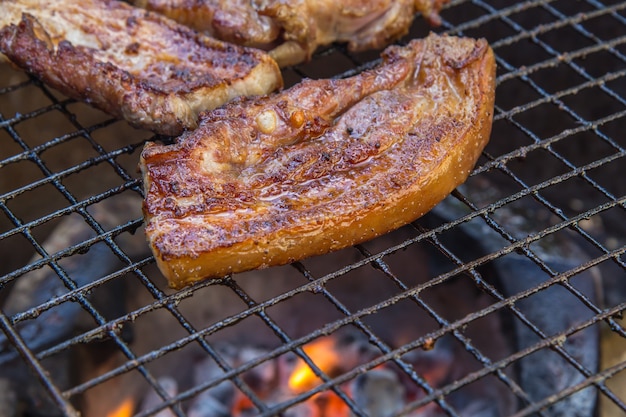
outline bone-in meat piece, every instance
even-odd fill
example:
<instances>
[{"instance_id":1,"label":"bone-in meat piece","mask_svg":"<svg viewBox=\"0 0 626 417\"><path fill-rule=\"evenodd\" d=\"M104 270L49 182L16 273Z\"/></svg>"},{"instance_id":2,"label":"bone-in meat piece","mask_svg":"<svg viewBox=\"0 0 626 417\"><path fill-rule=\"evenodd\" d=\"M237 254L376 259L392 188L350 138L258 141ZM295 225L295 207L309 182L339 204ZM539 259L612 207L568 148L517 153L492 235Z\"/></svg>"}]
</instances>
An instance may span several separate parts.
<instances>
[{"instance_id":1,"label":"bone-in meat piece","mask_svg":"<svg viewBox=\"0 0 626 417\"><path fill-rule=\"evenodd\" d=\"M268 50L281 66L292 65L309 59L317 47L335 42L347 42L349 50L354 51L383 47L407 33L416 13L420 12L433 25L440 25L439 9L450 0L298 0L290 1L274 0L132 0L134 4L161 13L198 30L204 31L220 39L239 44L260 47Z\"/></svg>"},{"instance_id":2,"label":"bone-in meat piece","mask_svg":"<svg viewBox=\"0 0 626 417\"><path fill-rule=\"evenodd\" d=\"M203 278L285 263L359 243L406 224L424 214L467 178L489 137L493 111L495 68L493 53L484 40L432 35L403 47L388 47L380 67L343 80L308 80L272 96L236 100L223 107L202 115L199 129L180 136L174 145L146 144L140 162L144 180L146 233L159 267L173 287L181 287Z\"/></svg>"},{"instance_id":3,"label":"bone-in meat piece","mask_svg":"<svg viewBox=\"0 0 626 417\"><path fill-rule=\"evenodd\" d=\"M282 77L276 63L262 51L228 44L198 33L163 16L113 0L62 0L56 1L18 0L0 2L0 52L4 54L15 64L71 97L88 102L114 116L128 120L132 125L168 135L175 135L197 126L197 116L200 111L212 109L238 96L266 94L282 86Z\"/></svg>"}]
</instances>

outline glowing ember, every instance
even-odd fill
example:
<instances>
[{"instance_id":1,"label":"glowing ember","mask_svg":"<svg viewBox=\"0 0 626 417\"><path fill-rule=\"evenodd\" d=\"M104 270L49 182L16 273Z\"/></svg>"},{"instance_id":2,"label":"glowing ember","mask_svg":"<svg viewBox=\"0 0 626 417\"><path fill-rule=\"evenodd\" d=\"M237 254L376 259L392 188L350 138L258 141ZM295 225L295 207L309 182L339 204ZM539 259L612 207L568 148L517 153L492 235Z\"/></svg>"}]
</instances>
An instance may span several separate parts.
<instances>
[{"instance_id":1,"label":"glowing ember","mask_svg":"<svg viewBox=\"0 0 626 417\"><path fill-rule=\"evenodd\" d=\"M247 411L254 409L254 405L249 398L242 394L238 392L231 408L231 414L233 417L244 416Z\"/></svg>"},{"instance_id":2,"label":"glowing ember","mask_svg":"<svg viewBox=\"0 0 626 417\"><path fill-rule=\"evenodd\" d=\"M394 414L408 403L419 398L424 394L409 377L391 362L359 374L353 379L336 387L360 409L370 417L384 417ZM259 364L239 376L263 403L271 407L289 400L314 388L322 382L304 360L289 354ZM380 354L360 333L346 332L341 334L320 338L302 348L304 352L320 371L330 378L336 377L370 361ZM202 392L191 401L186 412L191 417L246 417L255 415L259 412L253 402L230 381L225 381ZM335 392L330 390L317 393L281 413L285 417L352 417L349 405ZM452 364L452 355L448 350L434 348L430 352L419 351L410 352L401 358L410 365L433 386L439 386L449 374ZM267 354L267 350L246 346L222 345L219 353L234 369ZM199 385L221 378L225 372L213 361L208 359L198 363L194 370L193 384ZM411 413L411 417L438 417L438 408L434 403ZM109 417L127 417L121 414Z\"/></svg>"},{"instance_id":3,"label":"glowing ember","mask_svg":"<svg viewBox=\"0 0 626 417\"><path fill-rule=\"evenodd\" d=\"M134 402L132 398L127 398L114 410L106 415L109 417L132 417L134 410Z\"/></svg>"}]
</instances>

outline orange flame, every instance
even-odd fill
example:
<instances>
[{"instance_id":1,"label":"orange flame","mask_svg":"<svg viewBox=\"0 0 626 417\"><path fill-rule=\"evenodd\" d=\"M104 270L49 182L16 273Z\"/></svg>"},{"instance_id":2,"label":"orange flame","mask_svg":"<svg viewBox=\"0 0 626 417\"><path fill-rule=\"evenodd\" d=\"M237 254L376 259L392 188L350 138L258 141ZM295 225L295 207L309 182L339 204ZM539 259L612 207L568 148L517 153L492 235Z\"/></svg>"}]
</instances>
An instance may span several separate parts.
<instances>
[{"instance_id":1,"label":"orange flame","mask_svg":"<svg viewBox=\"0 0 626 417\"><path fill-rule=\"evenodd\" d=\"M347 404L335 393L330 391L328 392L320 393L317 398L313 397L315 401L322 410L324 410L322 414L324 416L338 417L345 416L350 416L350 411Z\"/></svg>"},{"instance_id":2,"label":"orange flame","mask_svg":"<svg viewBox=\"0 0 626 417\"><path fill-rule=\"evenodd\" d=\"M244 415L248 410L254 409L254 405L250 399L244 394L237 390L235 396L231 410L233 417Z\"/></svg>"},{"instance_id":3,"label":"orange flame","mask_svg":"<svg viewBox=\"0 0 626 417\"><path fill-rule=\"evenodd\" d=\"M134 410L134 403L133 398L129 397L122 401L118 407L107 414L107 417L132 417Z\"/></svg>"},{"instance_id":4,"label":"orange flame","mask_svg":"<svg viewBox=\"0 0 626 417\"><path fill-rule=\"evenodd\" d=\"M326 337L318 340L308 345L303 347L304 351L318 368L326 374L337 368L340 361L340 357L335 349L335 340L331 337ZM310 367L301 359L296 366L288 381L289 388L295 392L303 392L312 388L321 382Z\"/></svg>"}]
</instances>

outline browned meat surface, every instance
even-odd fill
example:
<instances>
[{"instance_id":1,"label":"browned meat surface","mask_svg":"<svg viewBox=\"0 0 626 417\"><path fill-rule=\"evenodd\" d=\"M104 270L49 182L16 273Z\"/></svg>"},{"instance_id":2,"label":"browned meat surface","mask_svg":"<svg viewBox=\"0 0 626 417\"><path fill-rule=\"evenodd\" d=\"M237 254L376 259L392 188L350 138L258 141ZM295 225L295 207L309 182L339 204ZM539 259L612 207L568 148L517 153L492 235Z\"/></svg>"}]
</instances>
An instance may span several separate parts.
<instances>
[{"instance_id":1,"label":"browned meat surface","mask_svg":"<svg viewBox=\"0 0 626 417\"><path fill-rule=\"evenodd\" d=\"M55 1L23 0L15 1L1 0L0 8L0 50L15 64L71 97L88 102L114 116L128 120L132 125L164 134L175 135L197 126L197 116L200 111L214 108L237 96L265 94L282 86L281 74L275 62L262 51L231 45L205 36L160 15L113 0L63 0Z\"/></svg>"},{"instance_id":2,"label":"browned meat surface","mask_svg":"<svg viewBox=\"0 0 626 417\"><path fill-rule=\"evenodd\" d=\"M240 44L258 46L270 45L279 37L279 28L271 18L260 13L260 4L251 0L130 0L134 5L165 15L177 21L200 31L206 32L217 38Z\"/></svg>"},{"instance_id":3,"label":"browned meat surface","mask_svg":"<svg viewBox=\"0 0 626 417\"><path fill-rule=\"evenodd\" d=\"M347 42L350 50L355 51L373 48L382 48L407 33L415 14L419 11L433 25L440 24L438 12L448 0L300 0L293 1L274 0L132 0L135 4L166 15L193 28L207 32L216 37L234 43L271 49L271 54L281 66L292 65L309 59L316 47L334 42Z\"/></svg>"},{"instance_id":4,"label":"browned meat surface","mask_svg":"<svg viewBox=\"0 0 626 417\"><path fill-rule=\"evenodd\" d=\"M180 136L175 145L146 144L140 164L144 178L146 233L160 268L173 287L180 287L200 279L288 262L352 245L392 230L424 214L467 178L489 137L493 110L495 69L494 55L485 41L432 35L424 40L415 40L405 47L388 47L378 68L344 80L309 80L271 96L236 100L221 108L202 115L199 129Z\"/></svg>"}]
</instances>

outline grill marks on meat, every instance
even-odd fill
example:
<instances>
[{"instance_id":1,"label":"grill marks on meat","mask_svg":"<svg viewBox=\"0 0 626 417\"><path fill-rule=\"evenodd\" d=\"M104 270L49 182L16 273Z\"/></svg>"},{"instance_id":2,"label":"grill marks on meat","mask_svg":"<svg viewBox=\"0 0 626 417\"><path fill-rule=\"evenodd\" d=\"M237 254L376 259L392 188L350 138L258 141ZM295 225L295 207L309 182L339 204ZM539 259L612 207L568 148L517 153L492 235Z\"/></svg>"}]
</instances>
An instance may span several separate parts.
<instances>
[{"instance_id":1,"label":"grill marks on meat","mask_svg":"<svg viewBox=\"0 0 626 417\"><path fill-rule=\"evenodd\" d=\"M113 0L67 0L48 2L34 0L0 1L0 50L14 63L70 97L88 102L114 116L128 120L132 125L168 135L176 135L197 126L198 112L217 107L237 96L265 94L282 87L282 77L276 63L266 54L258 50L227 44L200 34L163 16Z\"/></svg>"},{"instance_id":2,"label":"grill marks on meat","mask_svg":"<svg viewBox=\"0 0 626 417\"><path fill-rule=\"evenodd\" d=\"M199 279L289 262L362 242L396 228L421 216L467 178L489 137L493 109L495 69L493 54L485 41L432 35L424 40L415 40L405 47L388 47L379 67L348 79L305 81L285 91L266 97L238 99L219 109L203 114L198 130L180 136L175 145L146 144L140 164L144 178L146 233L160 268L173 287L182 287Z\"/></svg>"},{"instance_id":3,"label":"grill marks on meat","mask_svg":"<svg viewBox=\"0 0 626 417\"><path fill-rule=\"evenodd\" d=\"M335 42L347 42L349 50L354 51L383 47L407 33L416 13L420 12L433 25L440 25L439 10L448 0L299 0L287 2L283 0L236 0L232 1L218 0L132 0L137 5L164 14L180 22L224 40L238 44L249 45L269 50L280 66L292 65L309 59L317 47Z\"/></svg>"}]
</instances>

